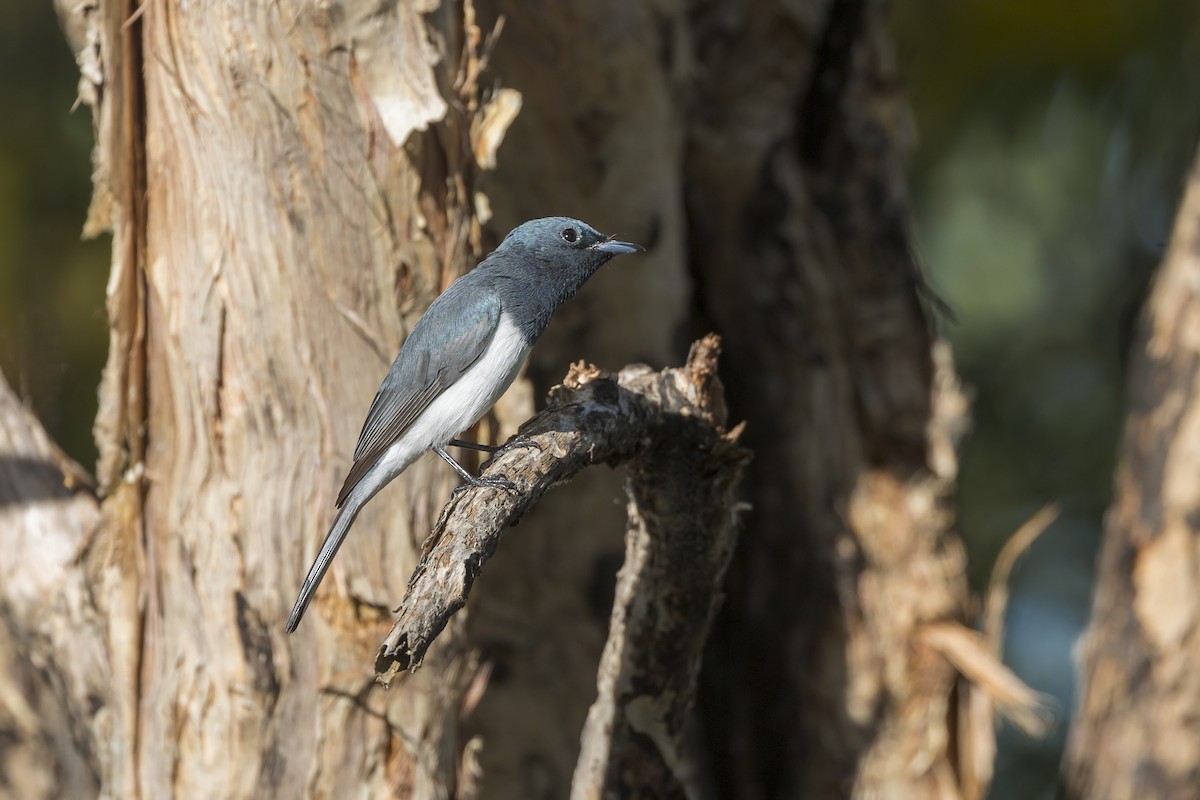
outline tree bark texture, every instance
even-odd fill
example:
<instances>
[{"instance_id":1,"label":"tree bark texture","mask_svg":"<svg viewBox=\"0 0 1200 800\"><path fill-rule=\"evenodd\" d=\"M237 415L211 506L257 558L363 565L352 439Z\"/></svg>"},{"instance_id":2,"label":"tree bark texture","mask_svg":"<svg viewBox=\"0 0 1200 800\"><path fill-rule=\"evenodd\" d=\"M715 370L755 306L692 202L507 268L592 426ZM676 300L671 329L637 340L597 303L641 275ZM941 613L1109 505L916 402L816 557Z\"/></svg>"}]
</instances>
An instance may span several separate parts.
<instances>
[{"instance_id":1,"label":"tree bark texture","mask_svg":"<svg viewBox=\"0 0 1200 800\"><path fill-rule=\"evenodd\" d=\"M88 226L114 231L114 266L108 301L113 334L97 426L104 519L119 519L100 536L129 557L115 586L96 591L114 634L112 688L96 698L100 713L115 707L126 735L116 764L100 764L100 785L114 796L283 796L411 793L425 797L453 792L458 765L457 704L475 669L450 634L437 666L398 692L373 691L371 625L384 625L393 583L406 576L449 479L429 463L417 466L365 512L304 628L288 641L277 625L328 522L334 488L346 467L361 418L407 327L480 250L473 177L503 134L504 114L486 114L477 95L482 36L458 5L342 3L234 7L223 3L114 2L69 7L86 32L81 95L93 104L97 123L96 196Z\"/></svg>"},{"instance_id":2,"label":"tree bark texture","mask_svg":"<svg viewBox=\"0 0 1200 800\"><path fill-rule=\"evenodd\" d=\"M607 643L600 661L597 698L589 710L570 796L576 800L597 800L608 797L698 797L702 790L689 737L693 726L693 705L703 649L722 598L721 585L735 545L738 522L734 494L749 454L735 445L742 426L725 432L725 397L716 376L716 337L710 335L693 346L686 368L658 376L623 372L619 384L640 395L655 412L629 465L625 559L617 580Z\"/></svg>"},{"instance_id":3,"label":"tree bark texture","mask_svg":"<svg viewBox=\"0 0 1200 800\"><path fill-rule=\"evenodd\" d=\"M678 363L690 338L711 328L724 336L731 420L747 420L746 441L756 453L744 492L751 509L702 676L701 704L684 747L718 797L953 796L949 702L954 673L921 630L962 616L966 598L961 552L946 509L961 415L948 358L935 365L907 240L901 163L909 131L878 3L841 0L539 4L437 2L231 4L174 0L59 2L81 63L81 97L93 107L97 139L89 230L113 232L109 354L96 426L98 495L60 489L62 468L42 469L44 489L14 488L3 537L29 537L45 507L55 516L42 575L0 585L1 635L16 643L1 687L33 686L9 718L54 747L38 772L49 797L94 788L109 797L264 796L566 797L575 771L622 558L622 476L595 469L547 497L504 539L464 614L450 621L416 673L386 691L373 684L375 651L452 483L448 470L430 459L415 465L364 510L298 634L285 639L279 626L324 531L367 404L406 332L431 299L517 221L550 213L570 213L651 248L640 262L607 267L559 317L535 352L529 373L540 387L581 356L610 369L627 362ZM478 433L502 439L532 412L534 391L519 383ZM646 550L630 545L620 589ZM48 442L17 451L42 464ZM651 524L643 507L628 541Z\"/></svg>"},{"instance_id":4,"label":"tree bark texture","mask_svg":"<svg viewBox=\"0 0 1200 800\"><path fill-rule=\"evenodd\" d=\"M1200 515L1200 383L1200 155L1189 174L1170 245L1143 312L1131 360L1128 418L1100 555L1091 621L1082 643L1082 694L1068 748L1065 777L1069 797L1083 798L1191 797L1200 785L1200 671Z\"/></svg>"},{"instance_id":5,"label":"tree bark texture","mask_svg":"<svg viewBox=\"0 0 1200 800\"><path fill-rule=\"evenodd\" d=\"M108 700L120 667L109 658L111 641L88 579L110 580L119 577L119 567L128 553L108 551L90 576L77 565L100 521L100 511L89 487L79 481L80 470L60 453L0 377L0 529L3 533L5 557L0 562L0 585L4 590L0 609L0 742L0 796L22 798L95 795L98 787L100 765L121 764L131 744L121 726L122 714L109 705L97 711L89 707L94 697Z\"/></svg>"}]
</instances>

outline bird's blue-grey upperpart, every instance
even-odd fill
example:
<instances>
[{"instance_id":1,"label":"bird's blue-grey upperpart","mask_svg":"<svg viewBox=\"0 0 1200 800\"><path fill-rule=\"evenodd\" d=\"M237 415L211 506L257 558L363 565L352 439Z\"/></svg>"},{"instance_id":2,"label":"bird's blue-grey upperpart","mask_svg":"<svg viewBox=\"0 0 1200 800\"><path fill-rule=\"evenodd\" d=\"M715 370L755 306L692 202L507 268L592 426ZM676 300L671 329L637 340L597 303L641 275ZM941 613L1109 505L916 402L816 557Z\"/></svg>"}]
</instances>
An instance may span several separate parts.
<instances>
[{"instance_id":1,"label":"bird's blue-grey upperpart","mask_svg":"<svg viewBox=\"0 0 1200 800\"><path fill-rule=\"evenodd\" d=\"M336 499L336 517L306 577L284 630L294 632L333 558L362 507L389 482L429 449L444 446L457 434L474 424L499 398L519 373L529 352L559 306L575 294L587 279L612 257L642 251L642 246L606 237L585 223L564 216L532 220L516 227L486 259L437 297L413 328L373 400L354 453L354 462Z\"/></svg>"}]
</instances>

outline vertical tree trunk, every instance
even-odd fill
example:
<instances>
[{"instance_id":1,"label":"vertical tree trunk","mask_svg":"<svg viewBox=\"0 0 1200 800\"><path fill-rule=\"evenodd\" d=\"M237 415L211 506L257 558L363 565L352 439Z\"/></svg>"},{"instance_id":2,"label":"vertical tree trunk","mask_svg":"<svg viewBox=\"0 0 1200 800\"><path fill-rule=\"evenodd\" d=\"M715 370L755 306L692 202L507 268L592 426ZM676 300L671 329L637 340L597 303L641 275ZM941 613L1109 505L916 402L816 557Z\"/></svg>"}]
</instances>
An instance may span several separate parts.
<instances>
[{"instance_id":1,"label":"vertical tree trunk","mask_svg":"<svg viewBox=\"0 0 1200 800\"><path fill-rule=\"evenodd\" d=\"M436 653L436 666L388 693L372 688L372 630L383 626L448 481L436 467L420 464L365 511L300 632L288 640L278 625L329 521L333 497L370 398L412 320L479 252L474 144L483 160L504 133L477 118L478 31L457 5L342 3L253 5L110 1L78 8L90 47L82 58L97 121L97 187L91 227L112 224L115 266L108 299L113 333L97 428L106 523L99 536L131 553L116 586L96 588L98 605L108 608L117 681L97 705L115 707L131 746L116 764L101 764L101 786L119 796L303 796L408 790L425 797L452 791L457 768L456 707L474 668L453 634ZM136 602L116 603L110 595L131 591Z\"/></svg>"},{"instance_id":2,"label":"vertical tree trunk","mask_svg":"<svg viewBox=\"0 0 1200 800\"><path fill-rule=\"evenodd\" d=\"M1190 797L1200 788L1200 670L1200 503L1200 155L1189 174L1171 242L1142 316L1133 355L1129 387L1130 409L1100 556L1091 621L1083 642L1082 695L1068 749L1065 774L1069 797L1083 798Z\"/></svg>"},{"instance_id":3,"label":"vertical tree trunk","mask_svg":"<svg viewBox=\"0 0 1200 800\"><path fill-rule=\"evenodd\" d=\"M886 35L884 3L836 0L808 3L696 4L691 19L696 51L708 66L693 103L685 161L691 257L702 311L725 337L731 417L749 420L745 441L756 455L746 484L753 511L735 563L725 613L713 633L705 720L724 794L756 798L870 796L895 798L944 796L955 785L948 701L954 675L940 655L917 643L922 625L965 614L964 552L952 533L948 502L957 470L952 445L962 421L949 364L932 362L931 337L918 303L921 288L906 234L907 199L901 168L911 129Z\"/></svg>"}]
</instances>

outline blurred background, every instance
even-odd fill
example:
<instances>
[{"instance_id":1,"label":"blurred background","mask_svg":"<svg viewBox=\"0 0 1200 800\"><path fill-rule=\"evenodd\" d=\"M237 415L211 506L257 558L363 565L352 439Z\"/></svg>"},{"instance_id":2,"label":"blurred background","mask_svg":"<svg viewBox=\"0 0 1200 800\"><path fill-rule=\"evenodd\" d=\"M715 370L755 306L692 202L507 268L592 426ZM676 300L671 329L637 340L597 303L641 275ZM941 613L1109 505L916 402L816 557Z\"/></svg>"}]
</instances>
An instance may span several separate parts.
<instances>
[{"instance_id":1,"label":"blurred background","mask_svg":"<svg viewBox=\"0 0 1200 800\"><path fill-rule=\"evenodd\" d=\"M953 344L958 368L973 397L974 432L967 443L960 476L958 529L968 547L972 585L984 588L997 552L1017 527L1047 503L1057 503L1062 514L1015 566L1005 631L1005 659L1032 687L1056 696L1058 718L1069 719L1074 691L1072 647L1089 613L1094 558L1109 497L1123 417L1126 354L1150 276L1164 253L1180 191L1200 138L1200 3L1123 0L1044 3L1027 0L914 0L893 3L894 35L919 133L910 176L917 245L933 286L955 310L959 321L941 329ZM991 795L997 799L1051 797L1066 731L1064 722L1047 741L1034 741L1005 725Z\"/></svg>"},{"instance_id":2,"label":"blurred background","mask_svg":"<svg viewBox=\"0 0 1200 800\"><path fill-rule=\"evenodd\" d=\"M893 3L893 29L919 134L910 174L916 244L934 288L956 311L958 322L942 324L974 402L974 433L966 444L959 496L959 531L968 544L972 585L982 590L1000 548L1017 527L1046 503L1057 503L1063 512L1016 566L1006 628L1005 658L1032 686L1056 696L1059 719L1068 719L1073 691L1071 649L1088 612L1093 560L1108 496L1121 426L1126 348L1148 281L1165 248L1178 195L1200 132L1200 2L1139 0L1037 2L1033 0L911 0ZM68 453L91 469L96 455L90 432L107 341L104 305L110 243L79 241L90 191L91 120L86 108L73 113L77 71L48 0L6 0L0 11L0 370ZM1061 724L1045 742L1003 729L992 797L1050 797L1066 728Z\"/></svg>"}]
</instances>

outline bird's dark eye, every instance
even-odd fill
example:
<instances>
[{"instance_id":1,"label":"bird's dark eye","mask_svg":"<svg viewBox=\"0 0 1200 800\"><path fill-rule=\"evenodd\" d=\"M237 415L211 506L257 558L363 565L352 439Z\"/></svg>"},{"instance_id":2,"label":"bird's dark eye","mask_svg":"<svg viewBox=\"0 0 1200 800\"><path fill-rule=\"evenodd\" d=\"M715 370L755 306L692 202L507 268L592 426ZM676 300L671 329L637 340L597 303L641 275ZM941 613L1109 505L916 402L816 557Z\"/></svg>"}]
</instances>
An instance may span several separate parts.
<instances>
[{"instance_id":1,"label":"bird's dark eye","mask_svg":"<svg viewBox=\"0 0 1200 800\"><path fill-rule=\"evenodd\" d=\"M560 235L563 240L569 243L575 243L578 239L578 232L573 228L566 228L561 231Z\"/></svg>"}]
</instances>

